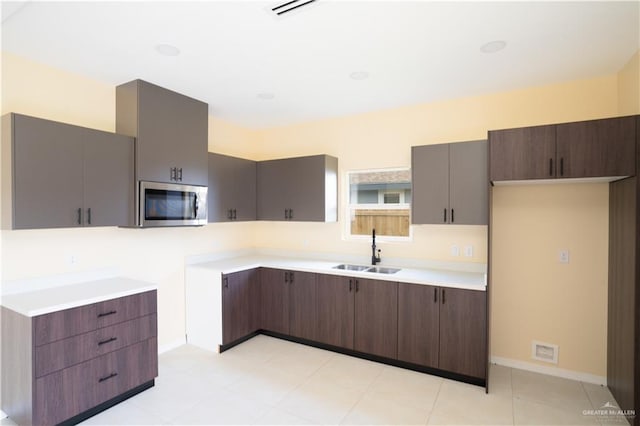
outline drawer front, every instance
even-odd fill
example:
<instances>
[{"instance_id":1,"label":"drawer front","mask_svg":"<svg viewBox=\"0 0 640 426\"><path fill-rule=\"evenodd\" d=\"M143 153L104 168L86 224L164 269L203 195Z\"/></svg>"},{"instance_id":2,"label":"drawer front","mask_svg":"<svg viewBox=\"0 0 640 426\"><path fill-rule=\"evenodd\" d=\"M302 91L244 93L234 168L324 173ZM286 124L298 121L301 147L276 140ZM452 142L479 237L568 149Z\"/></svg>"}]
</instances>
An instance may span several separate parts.
<instances>
[{"instance_id":1,"label":"drawer front","mask_svg":"<svg viewBox=\"0 0 640 426\"><path fill-rule=\"evenodd\" d=\"M157 314L150 315L115 325L99 329L95 331L68 338L37 347L35 353L35 377L40 377L77 364L150 338L157 336Z\"/></svg>"},{"instance_id":2,"label":"drawer front","mask_svg":"<svg viewBox=\"0 0 640 426\"><path fill-rule=\"evenodd\" d=\"M157 312L157 290L146 292L120 298L103 301L96 304L97 326L99 328L119 323Z\"/></svg>"},{"instance_id":3,"label":"drawer front","mask_svg":"<svg viewBox=\"0 0 640 426\"><path fill-rule=\"evenodd\" d=\"M34 333L34 344L37 346L58 340L95 330L97 327L97 317L95 304L59 311L34 317L33 321Z\"/></svg>"},{"instance_id":4,"label":"drawer front","mask_svg":"<svg viewBox=\"0 0 640 426\"><path fill-rule=\"evenodd\" d=\"M125 348L40 378L36 380L33 423L40 425L53 425L68 419L139 385L151 380L157 376L157 338L153 338Z\"/></svg>"}]
</instances>

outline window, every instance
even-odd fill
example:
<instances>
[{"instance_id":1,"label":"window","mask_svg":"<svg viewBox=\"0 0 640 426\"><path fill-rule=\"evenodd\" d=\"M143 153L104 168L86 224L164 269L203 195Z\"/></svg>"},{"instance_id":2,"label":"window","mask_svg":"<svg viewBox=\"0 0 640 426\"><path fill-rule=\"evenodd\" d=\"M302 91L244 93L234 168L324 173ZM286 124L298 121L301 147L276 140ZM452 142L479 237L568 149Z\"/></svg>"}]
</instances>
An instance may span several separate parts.
<instances>
[{"instance_id":1,"label":"window","mask_svg":"<svg viewBox=\"0 0 640 426\"><path fill-rule=\"evenodd\" d=\"M349 195L347 212L348 216L347 223L349 236L370 236L373 229L377 230L375 235L393 237L410 237L410 229L411 172L409 168L402 168L347 172L349 189Z\"/></svg>"}]
</instances>

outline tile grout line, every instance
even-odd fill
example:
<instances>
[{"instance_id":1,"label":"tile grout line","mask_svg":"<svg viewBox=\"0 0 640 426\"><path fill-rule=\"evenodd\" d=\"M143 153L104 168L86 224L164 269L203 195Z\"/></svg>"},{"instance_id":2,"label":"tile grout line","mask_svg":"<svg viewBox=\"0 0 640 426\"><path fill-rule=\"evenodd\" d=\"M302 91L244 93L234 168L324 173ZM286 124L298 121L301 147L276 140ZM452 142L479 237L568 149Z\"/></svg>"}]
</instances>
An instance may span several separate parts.
<instances>
[{"instance_id":1,"label":"tile grout line","mask_svg":"<svg viewBox=\"0 0 640 426\"><path fill-rule=\"evenodd\" d=\"M355 407L364 397L365 396L371 392L371 389L373 385L379 378L382 374L382 372L388 367L386 366L382 366L384 367L380 369L380 371L367 387L362 393L355 403L353 404L349 410L340 420L340 421L336 424L341 425L344 420L349 416Z\"/></svg>"},{"instance_id":2,"label":"tile grout line","mask_svg":"<svg viewBox=\"0 0 640 426\"><path fill-rule=\"evenodd\" d=\"M425 426L428 425L436 405L438 399L440 395L441 390L444 383L444 379L441 378L439 387L438 388L438 393L437 391L436 396L434 399L426 421Z\"/></svg>"}]
</instances>

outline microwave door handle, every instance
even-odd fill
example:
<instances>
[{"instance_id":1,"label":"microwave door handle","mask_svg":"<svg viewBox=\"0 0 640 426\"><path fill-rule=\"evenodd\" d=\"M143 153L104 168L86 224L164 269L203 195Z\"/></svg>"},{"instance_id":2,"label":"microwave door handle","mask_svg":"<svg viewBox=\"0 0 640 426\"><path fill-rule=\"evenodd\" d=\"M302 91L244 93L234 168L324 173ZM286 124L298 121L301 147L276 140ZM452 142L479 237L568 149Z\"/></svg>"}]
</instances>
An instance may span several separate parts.
<instances>
[{"instance_id":1,"label":"microwave door handle","mask_svg":"<svg viewBox=\"0 0 640 426\"><path fill-rule=\"evenodd\" d=\"M198 215L198 193L194 194L194 219L197 219Z\"/></svg>"}]
</instances>

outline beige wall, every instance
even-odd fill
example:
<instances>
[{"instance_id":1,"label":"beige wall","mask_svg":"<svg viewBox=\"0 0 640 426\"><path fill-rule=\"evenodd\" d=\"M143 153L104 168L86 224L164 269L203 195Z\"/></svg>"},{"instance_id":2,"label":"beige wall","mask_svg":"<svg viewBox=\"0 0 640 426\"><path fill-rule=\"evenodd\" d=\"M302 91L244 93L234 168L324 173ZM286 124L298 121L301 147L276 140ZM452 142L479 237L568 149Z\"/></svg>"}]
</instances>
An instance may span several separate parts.
<instances>
[{"instance_id":1,"label":"beige wall","mask_svg":"<svg viewBox=\"0 0 640 426\"><path fill-rule=\"evenodd\" d=\"M508 228L510 237L527 246L525 241L549 240L549 249L527 250L521 261L528 267L526 277L511 261L512 252L504 240L496 245L492 354L528 361L529 340L536 339L560 344L560 367L604 376L605 329L590 326L606 316L606 294L602 289L602 277L606 277L606 252L603 259L601 249L606 242L606 188L596 185L564 185L539 189L540 196L564 200L563 215L541 227L531 227L539 221L539 213L521 207L523 195L534 189L499 188L496 216L508 218L494 230L497 242ZM471 98L452 100L259 131L249 130L211 118L209 150L256 159L323 153L339 157L341 173L347 170L410 165L410 146L486 138L486 131L490 129L614 116L618 114L618 75ZM168 344L184 337L184 303L183 260L186 255L255 246L306 251L357 254L368 258L370 242L343 240L342 216L337 224L298 223L262 223L210 225L202 228L133 230L112 228L81 230L2 231L2 279L15 279L107 266L119 266L127 275L160 283L160 345ZM114 87L4 54L2 85L2 113L15 111L107 130L114 129ZM380 243L383 258L394 257L486 263L486 227L421 225L414 227L412 243ZM559 314L568 330L582 330L575 333L556 333L552 322L540 320L542 308L530 296L531 289L521 287L523 283L545 282L545 286L535 288L540 299L554 298ZM558 244L572 251L572 263L566 269L555 269L552 259ZM475 245L474 258L451 257L450 245ZM573 220L574 213L579 216L586 202L591 212L581 221ZM79 261L74 267L65 262L68 254L78 255ZM580 288L593 295L590 299L572 291ZM341 205L344 205L344 182L340 182ZM513 304L524 304L526 308L513 312ZM585 349L594 355L581 359ZM583 306L575 306L578 296ZM525 331L517 324L527 324Z\"/></svg>"},{"instance_id":2,"label":"beige wall","mask_svg":"<svg viewBox=\"0 0 640 426\"><path fill-rule=\"evenodd\" d=\"M640 114L640 50L638 50L630 59L626 65L622 68L618 74L618 91L619 111L620 115Z\"/></svg>"}]
</instances>

